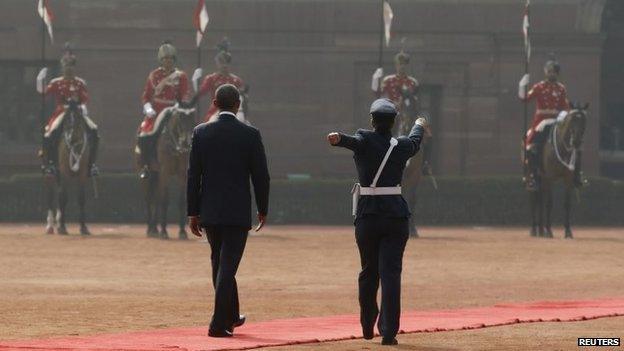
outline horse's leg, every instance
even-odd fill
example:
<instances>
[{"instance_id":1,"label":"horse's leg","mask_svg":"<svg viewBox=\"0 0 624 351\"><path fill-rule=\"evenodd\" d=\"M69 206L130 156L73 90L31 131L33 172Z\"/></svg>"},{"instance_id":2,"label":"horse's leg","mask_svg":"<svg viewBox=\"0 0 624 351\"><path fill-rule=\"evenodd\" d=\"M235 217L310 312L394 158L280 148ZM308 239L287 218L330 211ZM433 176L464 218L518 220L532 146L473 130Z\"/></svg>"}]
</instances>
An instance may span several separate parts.
<instances>
[{"instance_id":1,"label":"horse's leg","mask_svg":"<svg viewBox=\"0 0 624 351\"><path fill-rule=\"evenodd\" d=\"M57 212L58 234L64 235L68 234L65 221L66 217L65 212L68 200L68 191L66 182L61 181L59 188L59 206Z\"/></svg>"},{"instance_id":2,"label":"horse's leg","mask_svg":"<svg viewBox=\"0 0 624 351\"><path fill-rule=\"evenodd\" d=\"M545 237L552 238L553 236L551 225L551 216L553 204L553 194L552 183L544 181L543 199L545 210L545 219L544 217L545 225Z\"/></svg>"},{"instance_id":3,"label":"horse's leg","mask_svg":"<svg viewBox=\"0 0 624 351\"><path fill-rule=\"evenodd\" d=\"M565 215L564 216L565 238L568 239L572 239L573 237L572 233L570 220L571 212L571 196L573 188L572 185L566 185L565 193L564 206Z\"/></svg>"},{"instance_id":4,"label":"horse's leg","mask_svg":"<svg viewBox=\"0 0 624 351\"><path fill-rule=\"evenodd\" d=\"M91 234L86 224L86 209L85 211L86 203L86 187L85 180L79 184L78 195L79 214L80 230L80 235L89 235Z\"/></svg>"},{"instance_id":5,"label":"horse's leg","mask_svg":"<svg viewBox=\"0 0 624 351\"><path fill-rule=\"evenodd\" d=\"M535 210L536 212L536 217L538 229L538 236L544 236L544 215L544 196L543 189L540 187L536 192L535 190L536 202Z\"/></svg>"},{"instance_id":6,"label":"horse's leg","mask_svg":"<svg viewBox=\"0 0 624 351\"><path fill-rule=\"evenodd\" d=\"M146 222L147 228L146 233L148 237L152 237L154 232L153 229L153 210L152 212L153 195L152 195L154 191L152 183L153 183L153 177L141 180L143 186L144 192L144 202L145 208Z\"/></svg>"},{"instance_id":7,"label":"horse's leg","mask_svg":"<svg viewBox=\"0 0 624 351\"><path fill-rule=\"evenodd\" d=\"M186 218L186 206L185 179L185 175L182 175L183 171L177 176L178 186L177 185L178 192L178 201L179 235L179 240L185 240L189 238L185 229L187 219Z\"/></svg>"},{"instance_id":8,"label":"horse's leg","mask_svg":"<svg viewBox=\"0 0 624 351\"><path fill-rule=\"evenodd\" d=\"M532 191L534 192L529 192L529 198L531 217L532 221L531 224L531 228L530 235L534 237L539 235L538 234L538 230L537 213L539 203L538 202L538 195L537 191Z\"/></svg>"},{"instance_id":9,"label":"horse's leg","mask_svg":"<svg viewBox=\"0 0 624 351\"><path fill-rule=\"evenodd\" d=\"M158 184L158 197L157 206L159 215L160 223L160 239L169 239L168 235L167 226L167 217L169 196L168 181L168 177L164 173L160 173L160 178Z\"/></svg>"},{"instance_id":10,"label":"horse's leg","mask_svg":"<svg viewBox=\"0 0 624 351\"><path fill-rule=\"evenodd\" d=\"M46 196L47 209L46 226L46 234L54 234L56 223L56 212L57 208L56 203L56 196L55 191L56 189L54 180L44 179L44 184Z\"/></svg>"}]
</instances>

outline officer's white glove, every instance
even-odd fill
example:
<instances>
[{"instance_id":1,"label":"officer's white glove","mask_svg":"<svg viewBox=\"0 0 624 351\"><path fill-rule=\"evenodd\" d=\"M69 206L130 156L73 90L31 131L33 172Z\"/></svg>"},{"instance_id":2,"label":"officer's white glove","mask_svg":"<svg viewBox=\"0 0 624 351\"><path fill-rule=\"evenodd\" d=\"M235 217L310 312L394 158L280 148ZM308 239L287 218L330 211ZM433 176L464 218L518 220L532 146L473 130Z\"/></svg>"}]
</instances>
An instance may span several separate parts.
<instances>
[{"instance_id":1,"label":"officer's white glove","mask_svg":"<svg viewBox=\"0 0 624 351\"><path fill-rule=\"evenodd\" d=\"M143 112L147 117L151 118L155 117L156 113L152 106L150 102L148 102L144 104L143 108Z\"/></svg>"},{"instance_id":2,"label":"officer's white glove","mask_svg":"<svg viewBox=\"0 0 624 351\"><path fill-rule=\"evenodd\" d=\"M526 87L528 86L530 78L530 76L529 74L525 74L521 79L519 82L518 95L520 99L524 99L526 96Z\"/></svg>"},{"instance_id":3,"label":"officer's white glove","mask_svg":"<svg viewBox=\"0 0 624 351\"><path fill-rule=\"evenodd\" d=\"M43 67L39 72L36 78L36 88L39 93L44 93L45 89L45 82L47 75L47 67Z\"/></svg>"},{"instance_id":4,"label":"officer's white glove","mask_svg":"<svg viewBox=\"0 0 624 351\"><path fill-rule=\"evenodd\" d=\"M80 107L82 111L83 116L88 117L89 113L88 115L88 110L86 104L81 104Z\"/></svg>"},{"instance_id":5,"label":"officer's white glove","mask_svg":"<svg viewBox=\"0 0 624 351\"><path fill-rule=\"evenodd\" d=\"M376 69L372 76L371 85L371 89L376 92L379 90L379 82L382 77L383 79L383 67L382 69L381 67Z\"/></svg>"},{"instance_id":6,"label":"officer's white glove","mask_svg":"<svg viewBox=\"0 0 624 351\"><path fill-rule=\"evenodd\" d=\"M196 68L192 76L192 81L193 87L196 92L198 91L199 83L199 81L203 75L203 70L200 68Z\"/></svg>"},{"instance_id":7,"label":"officer's white glove","mask_svg":"<svg viewBox=\"0 0 624 351\"><path fill-rule=\"evenodd\" d=\"M416 119L415 124L418 125L423 126L421 127L425 128L429 126L429 124L428 120L424 117L418 117L420 118Z\"/></svg>"}]
</instances>

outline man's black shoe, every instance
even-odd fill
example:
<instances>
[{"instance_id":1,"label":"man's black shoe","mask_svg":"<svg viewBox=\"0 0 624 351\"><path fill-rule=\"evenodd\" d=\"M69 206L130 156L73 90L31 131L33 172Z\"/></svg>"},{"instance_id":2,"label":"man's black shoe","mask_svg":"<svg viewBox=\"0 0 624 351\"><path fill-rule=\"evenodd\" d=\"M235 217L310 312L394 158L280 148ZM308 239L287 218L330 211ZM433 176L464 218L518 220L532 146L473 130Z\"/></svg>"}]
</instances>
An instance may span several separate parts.
<instances>
[{"instance_id":1,"label":"man's black shoe","mask_svg":"<svg viewBox=\"0 0 624 351\"><path fill-rule=\"evenodd\" d=\"M363 327L363 338L367 340L369 340L373 339L375 335L374 332L374 326L369 327Z\"/></svg>"},{"instance_id":2,"label":"man's black shoe","mask_svg":"<svg viewBox=\"0 0 624 351\"><path fill-rule=\"evenodd\" d=\"M208 336L212 337L216 337L220 338L225 337L232 337L233 335L233 333L229 331L225 330L213 330L209 329L208 334Z\"/></svg>"},{"instance_id":3,"label":"man's black shoe","mask_svg":"<svg viewBox=\"0 0 624 351\"><path fill-rule=\"evenodd\" d=\"M381 345L398 345L398 342L395 337L389 338L384 337L382 340Z\"/></svg>"},{"instance_id":4,"label":"man's black shoe","mask_svg":"<svg viewBox=\"0 0 624 351\"><path fill-rule=\"evenodd\" d=\"M241 326L245 323L246 319L246 316L244 315L240 315L238 320L233 323L233 328L236 328Z\"/></svg>"}]
</instances>

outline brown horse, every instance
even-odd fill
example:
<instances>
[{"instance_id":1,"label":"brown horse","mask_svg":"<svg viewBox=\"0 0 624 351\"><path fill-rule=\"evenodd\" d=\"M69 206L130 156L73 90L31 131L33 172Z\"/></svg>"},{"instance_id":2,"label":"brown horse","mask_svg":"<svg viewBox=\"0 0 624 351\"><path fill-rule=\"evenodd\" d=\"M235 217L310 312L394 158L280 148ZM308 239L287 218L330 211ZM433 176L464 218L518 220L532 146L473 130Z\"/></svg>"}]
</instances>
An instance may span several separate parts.
<instances>
[{"instance_id":1,"label":"brown horse","mask_svg":"<svg viewBox=\"0 0 624 351\"><path fill-rule=\"evenodd\" d=\"M186 227L186 215L185 190L190 148L193 129L196 125L194 109L180 109L177 105L163 110L161 114L165 113L162 125L157 133L157 160L150 167L153 171L150 177L141 181L145 196L147 217L147 233L149 237L159 237L163 239L168 239L167 222L167 214L169 202L169 188L172 178L176 179L175 189L178 193L178 211L179 239L187 239ZM160 230L157 229L160 224Z\"/></svg>"},{"instance_id":2,"label":"brown horse","mask_svg":"<svg viewBox=\"0 0 624 351\"><path fill-rule=\"evenodd\" d=\"M423 176L424 170L428 166L425 160L425 146L431 135L427 132L422 141L420 151L413 157L409 160L406 166L402 182L403 194L411 210L415 209L417 198L417 188ZM413 94L406 93L403 94L403 100L400 112L397 118L397 135L408 135L415 122L418 117L418 98ZM410 217L409 224L410 236L414 237L418 237L418 231L416 225L416 221L414 213Z\"/></svg>"},{"instance_id":3,"label":"brown horse","mask_svg":"<svg viewBox=\"0 0 624 351\"><path fill-rule=\"evenodd\" d=\"M564 203L564 218L565 238L573 238L570 221L571 207L571 195L574 188L574 169L576 157L582 146L584 133L586 125L588 104L582 107L572 104L572 110L564 117L553 124L548 140L544 146L542 156L542 169L539 176L540 184L538 191L530 193L530 201L532 217L531 235L553 238L551 227L551 215L553 204L553 188L555 181L562 180L565 188Z\"/></svg>"},{"instance_id":4,"label":"brown horse","mask_svg":"<svg viewBox=\"0 0 624 351\"><path fill-rule=\"evenodd\" d=\"M45 179L48 209L46 232L53 235L56 226L58 234L64 235L68 234L66 226L66 206L68 202L68 196L69 188L73 185L77 187L78 195L80 235L91 235L86 223L86 214L85 210L86 200L86 190L89 177L89 159L90 151L89 134L85 120L77 103L70 102L63 117L57 150L58 154L58 177L49 177Z\"/></svg>"}]
</instances>

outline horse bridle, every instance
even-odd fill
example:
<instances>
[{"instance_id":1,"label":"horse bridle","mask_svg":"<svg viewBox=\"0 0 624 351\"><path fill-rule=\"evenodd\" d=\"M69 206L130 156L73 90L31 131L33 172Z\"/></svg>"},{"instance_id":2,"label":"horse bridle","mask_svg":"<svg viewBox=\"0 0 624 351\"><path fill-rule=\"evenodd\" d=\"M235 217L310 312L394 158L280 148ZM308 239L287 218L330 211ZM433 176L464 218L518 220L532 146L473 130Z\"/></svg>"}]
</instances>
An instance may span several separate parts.
<instances>
[{"instance_id":1,"label":"horse bridle","mask_svg":"<svg viewBox=\"0 0 624 351\"><path fill-rule=\"evenodd\" d=\"M190 142L190 133L182 131L179 123L176 123L176 126L175 126L178 137L173 133L174 131L168 126L165 127L165 132L168 136L170 141L171 150L176 153L181 154L189 152L191 147ZM177 118L192 118L188 115L179 111L173 112L178 114Z\"/></svg>"},{"instance_id":2,"label":"horse bridle","mask_svg":"<svg viewBox=\"0 0 624 351\"><path fill-rule=\"evenodd\" d=\"M553 128L553 147L554 147L556 156L559 162L571 171L574 170L576 159L576 155L580 148L580 143L578 147L574 145L574 137L576 131L573 126L566 129L566 133L562 136L561 143L563 147L564 151L570 154L568 162L564 161L559 150L559 144L557 136L558 127L559 123L557 121ZM578 118L576 115L581 112L578 110L573 110L568 114L567 118ZM568 123L572 123L571 119Z\"/></svg>"},{"instance_id":3,"label":"horse bridle","mask_svg":"<svg viewBox=\"0 0 624 351\"><path fill-rule=\"evenodd\" d=\"M77 112L75 106L68 106L67 112L69 115L69 121L63 121L63 123L70 122L69 130L63 130L63 139L65 144L69 151L69 164L70 168L73 172L77 172L80 167L80 162L85 151L87 144L87 134L85 129L83 129L83 136L82 141L75 142L72 138L74 133L74 129L76 122L76 116ZM77 153L76 148L80 146L80 150Z\"/></svg>"}]
</instances>

